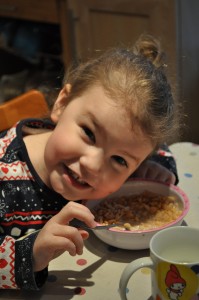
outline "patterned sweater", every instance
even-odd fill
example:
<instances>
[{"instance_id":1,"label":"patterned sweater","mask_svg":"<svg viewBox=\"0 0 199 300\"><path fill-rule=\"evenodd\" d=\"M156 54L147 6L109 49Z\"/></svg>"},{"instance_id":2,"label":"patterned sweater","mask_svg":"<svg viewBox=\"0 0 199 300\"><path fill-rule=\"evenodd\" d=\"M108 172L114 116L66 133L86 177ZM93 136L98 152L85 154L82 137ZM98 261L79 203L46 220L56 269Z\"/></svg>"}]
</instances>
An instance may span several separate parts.
<instances>
[{"instance_id":1,"label":"patterned sweater","mask_svg":"<svg viewBox=\"0 0 199 300\"><path fill-rule=\"evenodd\" d=\"M49 121L33 120L19 122L18 126L0 134L0 227L0 288L18 288L32 290L36 290L40 288L46 280L47 274L47 269L34 274L33 269L33 263L32 254L33 244L38 232L49 219L59 211L68 202L58 194L51 190L43 183L34 169L29 159L23 139L23 131L24 125L31 127L42 128L48 128L53 126Z\"/></svg>"},{"instance_id":2,"label":"patterned sweater","mask_svg":"<svg viewBox=\"0 0 199 300\"><path fill-rule=\"evenodd\" d=\"M0 228L0 289L15 289L38 290L46 281L48 274L47 268L37 273L33 273L33 261L32 252L34 242L39 230L43 227L46 222L66 205L67 200L48 188L42 181L36 172L30 160L22 137L27 133L27 127L30 132L33 128L44 129L53 128L53 124L48 120L28 119L20 122L14 127L0 134ZM171 169L176 173L175 164L172 156L166 156L156 152L153 158L157 157L162 163L166 160L166 166ZM168 151L164 149L164 154ZM167 162L171 160L171 164Z\"/></svg>"}]
</instances>

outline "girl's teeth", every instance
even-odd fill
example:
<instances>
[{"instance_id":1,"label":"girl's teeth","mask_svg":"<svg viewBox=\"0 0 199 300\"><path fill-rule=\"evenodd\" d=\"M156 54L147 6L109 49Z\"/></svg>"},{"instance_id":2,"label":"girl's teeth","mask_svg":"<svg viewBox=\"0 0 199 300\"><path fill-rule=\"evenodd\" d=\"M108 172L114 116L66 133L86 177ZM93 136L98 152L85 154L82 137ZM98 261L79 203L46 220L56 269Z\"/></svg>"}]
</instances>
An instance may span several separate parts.
<instances>
[{"instance_id":1,"label":"girl's teeth","mask_svg":"<svg viewBox=\"0 0 199 300\"><path fill-rule=\"evenodd\" d=\"M87 184L85 182L79 179L77 181L82 184Z\"/></svg>"},{"instance_id":2,"label":"girl's teeth","mask_svg":"<svg viewBox=\"0 0 199 300\"><path fill-rule=\"evenodd\" d=\"M78 182L81 184L86 184L84 181L80 179L78 175L74 173L70 170L70 173L73 178Z\"/></svg>"}]
</instances>

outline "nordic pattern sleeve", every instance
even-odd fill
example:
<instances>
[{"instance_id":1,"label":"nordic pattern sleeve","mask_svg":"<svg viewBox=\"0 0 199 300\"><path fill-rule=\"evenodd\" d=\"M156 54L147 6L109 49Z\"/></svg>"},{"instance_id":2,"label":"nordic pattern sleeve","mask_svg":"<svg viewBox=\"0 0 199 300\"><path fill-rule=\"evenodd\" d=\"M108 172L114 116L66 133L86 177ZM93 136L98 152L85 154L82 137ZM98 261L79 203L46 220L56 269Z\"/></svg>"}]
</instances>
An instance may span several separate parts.
<instances>
[{"instance_id":1,"label":"nordic pattern sleeve","mask_svg":"<svg viewBox=\"0 0 199 300\"><path fill-rule=\"evenodd\" d=\"M179 181L177 169L176 162L174 157L167 144L162 144L149 158L149 159L158 163L159 163L166 168L175 175L176 178L175 185L177 185Z\"/></svg>"},{"instance_id":2,"label":"nordic pattern sleeve","mask_svg":"<svg viewBox=\"0 0 199 300\"><path fill-rule=\"evenodd\" d=\"M0 247L0 288L5 289L16 289L35 290L39 290L46 280L48 275L47 268L41 271L36 273L33 272L33 264L32 251L34 242L38 232L33 233L28 235L17 240L9 236L4 237L0 237L1 246Z\"/></svg>"}]
</instances>

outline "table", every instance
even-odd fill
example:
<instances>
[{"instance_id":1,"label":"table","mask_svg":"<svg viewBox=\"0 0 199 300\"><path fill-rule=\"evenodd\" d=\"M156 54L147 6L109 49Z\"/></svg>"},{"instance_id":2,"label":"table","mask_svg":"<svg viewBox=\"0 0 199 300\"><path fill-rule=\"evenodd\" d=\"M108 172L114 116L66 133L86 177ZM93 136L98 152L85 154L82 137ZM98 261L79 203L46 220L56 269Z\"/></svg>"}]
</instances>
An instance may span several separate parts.
<instances>
[{"instance_id":1,"label":"table","mask_svg":"<svg viewBox=\"0 0 199 300\"><path fill-rule=\"evenodd\" d=\"M85 243L85 247L83 255L74 257L64 254L50 263L49 270L49 276L48 281L42 290L38 292L11 291L5 290L0 290L0 298L4 300L8 299L11 300L21 299L25 300L29 299L33 300L37 299L42 300L98 300L120 300L118 289L120 276L126 264L137 258L149 255L149 250L132 251L128 250L120 250L113 247L109 246L102 242L95 236L91 233L90 237ZM191 202L190 210L185 219L186 224L192 226L199 227L199 179L199 145L185 142L181 143L176 143L170 146L170 148L176 158L180 182L179 187L184 190ZM135 288L134 295L135 300L151 300L150 269L143 268L136 273L133 278ZM128 297L132 300L131 282L130 278L129 285L129 290Z\"/></svg>"}]
</instances>

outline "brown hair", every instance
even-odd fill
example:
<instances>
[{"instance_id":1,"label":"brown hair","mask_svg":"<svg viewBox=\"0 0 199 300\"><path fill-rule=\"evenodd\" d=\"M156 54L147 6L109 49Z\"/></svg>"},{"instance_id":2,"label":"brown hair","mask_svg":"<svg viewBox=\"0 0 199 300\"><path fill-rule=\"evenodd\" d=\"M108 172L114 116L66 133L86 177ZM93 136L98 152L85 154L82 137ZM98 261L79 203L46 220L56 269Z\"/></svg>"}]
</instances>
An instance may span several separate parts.
<instances>
[{"instance_id":1,"label":"brown hair","mask_svg":"<svg viewBox=\"0 0 199 300\"><path fill-rule=\"evenodd\" d=\"M70 97L72 99L83 94L83 92L95 84L101 85L109 96L123 106L131 117L132 122L132 126L138 125L142 130L151 140L154 146L167 141L169 137L173 136L178 124L176 117L177 107L172 95L170 86L164 71L164 54L161 49L159 41L150 35L142 35L132 48L115 48L109 49L99 57L90 60L84 63L79 64L76 68L69 70L64 79L64 83L70 83L72 87Z\"/></svg>"}]
</instances>

